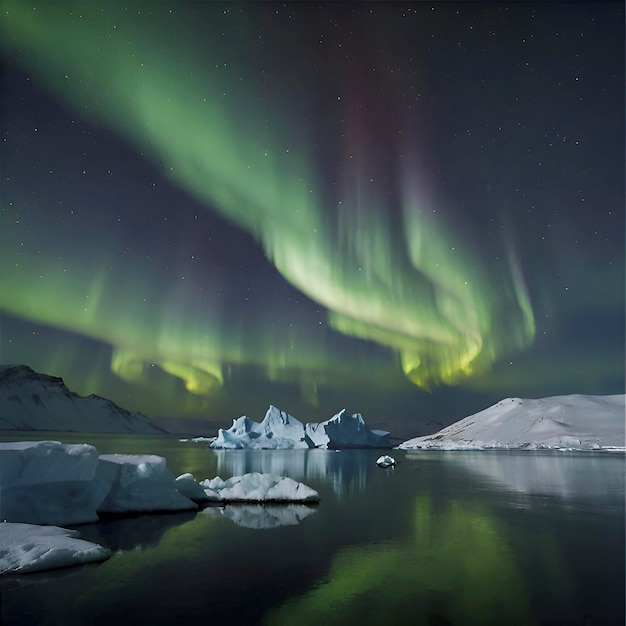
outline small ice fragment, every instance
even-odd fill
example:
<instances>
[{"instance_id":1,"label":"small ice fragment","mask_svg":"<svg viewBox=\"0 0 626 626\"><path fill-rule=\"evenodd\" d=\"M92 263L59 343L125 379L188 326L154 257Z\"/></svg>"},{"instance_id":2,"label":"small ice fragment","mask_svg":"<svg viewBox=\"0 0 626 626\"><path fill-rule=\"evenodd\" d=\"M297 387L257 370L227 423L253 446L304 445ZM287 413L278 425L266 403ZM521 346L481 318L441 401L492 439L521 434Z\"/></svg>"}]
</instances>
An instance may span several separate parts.
<instances>
[{"instance_id":1,"label":"small ice fragment","mask_svg":"<svg viewBox=\"0 0 626 626\"><path fill-rule=\"evenodd\" d=\"M396 463L395 459L388 455L383 455L378 458L376 462L376 466L383 468L395 467Z\"/></svg>"}]
</instances>

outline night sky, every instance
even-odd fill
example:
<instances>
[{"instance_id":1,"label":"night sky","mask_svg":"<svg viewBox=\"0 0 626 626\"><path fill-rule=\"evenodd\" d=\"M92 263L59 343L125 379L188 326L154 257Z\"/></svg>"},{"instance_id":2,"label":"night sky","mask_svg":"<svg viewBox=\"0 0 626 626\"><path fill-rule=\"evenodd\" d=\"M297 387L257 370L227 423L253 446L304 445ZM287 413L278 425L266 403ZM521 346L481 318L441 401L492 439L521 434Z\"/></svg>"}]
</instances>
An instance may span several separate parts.
<instances>
[{"instance_id":1,"label":"night sky","mask_svg":"<svg viewBox=\"0 0 626 626\"><path fill-rule=\"evenodd\" d=\"M187 2L24 2L2 1L1 360L59 376L78 394L96 393L152 416L230 420L243 414L259 420L271 402L304 421L324 421L342 408L362 413L368 425L412 436L434 430L426 422L449 423L510 396L535 397L574 393L624 393L624 2L535 3Z\"/></svg>"}]
</instances>

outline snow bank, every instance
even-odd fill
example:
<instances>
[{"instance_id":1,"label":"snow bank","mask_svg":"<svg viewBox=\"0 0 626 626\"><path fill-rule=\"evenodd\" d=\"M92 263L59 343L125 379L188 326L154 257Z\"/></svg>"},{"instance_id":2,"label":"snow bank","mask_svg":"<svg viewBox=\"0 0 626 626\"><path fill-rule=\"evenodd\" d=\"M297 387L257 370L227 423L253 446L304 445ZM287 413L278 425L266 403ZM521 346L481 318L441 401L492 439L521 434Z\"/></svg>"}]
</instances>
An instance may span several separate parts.
<instances>
[{"instance_id":1,"label":"snow bank","mask_svg":"<svg viewBox=\"0 0 626 626\"><path fill-rule=\"evenodd\" d=\"M111 551L97 544L78 539L78 531L69 530L53 526L41 526L26 524L5 522L0 525L0 574L37 571L63 567L88 562L105 560L111 556Z\"/></svg>"},{"instance_id":2,"label":"snow bank","mask_svg":"<svg viewBox=\"0 0 626 626\"><path fill-rule=\"evenodd\" d=\"M603 396L571 395L534 399L508 398L480 412L465 418L434 434L415 438L401 444L398 448L405 449L425 448L449 450L496 449L551 449L625 451L625 395Z\"/></svg>"},{"instance_id":3,"label":"snow bank","mask_svg":"<svg viewBox=\"0 0 626 626\"><path fill-rule=\"evenodd\" d=\"M360 413L348 417L344 410L325 422L304 424L292 416L271 405L262 422L258 423L245 416L233 420L233 425L228 429L219 429L217 438L208 446L218 449L286 449L376 447L389 447L388 432L368 430Z\"/></svg>"}]
</instances>

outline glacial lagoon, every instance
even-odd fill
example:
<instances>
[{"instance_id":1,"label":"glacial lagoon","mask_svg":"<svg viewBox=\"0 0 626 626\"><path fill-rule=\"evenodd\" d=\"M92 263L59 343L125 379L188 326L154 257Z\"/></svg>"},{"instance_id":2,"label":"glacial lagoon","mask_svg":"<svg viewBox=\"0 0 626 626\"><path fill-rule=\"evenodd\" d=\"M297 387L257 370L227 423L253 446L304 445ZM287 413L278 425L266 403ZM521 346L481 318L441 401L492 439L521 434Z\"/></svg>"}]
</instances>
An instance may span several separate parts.
<instances>
[{"instance_id":1,"label":"glacial lagoon","mask_svg":"<svg viewBox=\"0 0 626 626\"><path fill-rule=\"evenodd\" d=\"M38 433L36 438L93 443L101 453L158 454L165 457L174 476L189 471L199 479L258 471L285 475L308 484L322 495L318 506L249 506L209 507L200 512L113 518L78 527L83 538L114 549L115 555L104 563L20 576L4 576L0 581L2 622L6 625L161 624L438 624L443 625L624 624L624 455L605 453L392 451L398 465L390 470L375 467L380 450L212 451L202 442L181 442L170 436L127 436ZM35 438L3 433L2 441Z\"/></svg>"}]
</instances>

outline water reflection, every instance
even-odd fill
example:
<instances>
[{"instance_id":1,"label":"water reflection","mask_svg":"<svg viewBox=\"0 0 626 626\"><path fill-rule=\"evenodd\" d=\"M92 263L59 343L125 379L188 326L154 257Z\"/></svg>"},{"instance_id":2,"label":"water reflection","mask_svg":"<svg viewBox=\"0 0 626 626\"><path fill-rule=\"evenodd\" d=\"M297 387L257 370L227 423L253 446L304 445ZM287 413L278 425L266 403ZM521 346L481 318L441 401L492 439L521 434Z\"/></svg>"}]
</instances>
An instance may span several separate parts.
<instances>
[{"instance_id":1,"label":"water reflection","mask_svg":"<svg viewBox=\"0 0 626 626\"><path fill-rule=\"evenodd\" d=\"M380 452L375 450L351 450L347 452L328 450L214 450L217 460L217 468L219 476L240 475L250 472L258 472L286 476L305 483L311 480L315 480L330 484L337 495L361 492L365 490L368 473L372 471L382 471L375 467L375 460Z\"/></svg>"},{"instance_id":2,"label":"water reflection","mask_svg":"<svg viewBox=\"0 0 626 626\"><path fill-rule=\"evenodd\" d=\"M393 623L410 615L412 623L465 624L529 624L529 603L523 578L501 525L487 510L478 505L450 499L443 507L435 507L429 496L417 496L414 502L412 537L391 542L381 542L346 547L336 554L326 575L316 583L308 593L291 599L266 616L265 624L312 624Z\"/></svg>"},{"instance_id":3,"label":"water reflection","mask_svg":"<svg viewBox=\"0 0 626 626\"><path fill-rule=\"evenodd\" d=\"M255 529L265 529L283 526L294 526L299 524L302 520L316 512L318 508L300 504L268 505L254 504L250 505L242 504L235 504L222 507L208 507L202 511L201 515L214 518L226 517L239 526Z\"/></svg>"},{"instance_id":4,"label":"water reflection","mask_svg":"<svg viewBox=\"0 0 626 626\"><path fill-rule=\"evenodd\" d=\"M194 511L179 512L159 514L143 514L135 516L119 516L104 517L99 521L93 524L77 526L82 539L103 545L114 552L155 548L159 545L168 530L190 521L198 514Z\"/></svg>"},{"instance_id":5,"label":"water reflection","mask_svg":"<svg viewBox=\"0 0 626 626\"><path fill-rule=\"evenodd\" d=\"M82 538L110 546L117 554L102 564L42 576L49 584L1 586L5 624L39 624L71 626L95 623L172 624L287 624L439 624L501 624L584 623L585 616L592 616L594 623L623 623L624 557L623 490L618 497L612 490L623 485L623 458L594 454L475 452L393 452L399 464L395 470L381 470L374 464L381 451L202 451L197 478L215 476L217 466L223 478L251 471L268 471L309 483L325 495L313 514L295 516L301 523L264 531L248 530L280 523L273 507L220 508L198 514L188 513L105 520L97 524L81 526ZM182 468L187 458L186 444L179 443L180 452L173 451L167 464ZM587 497L593 506L572 506ZM530 505L519 510L518 502L526 500Z\"/></svg>"},{"instance_id":6,"label":"water reflection","mask_svg":"<svg viewBox=\"0 0 626 626\"><path fill-rule=\"evenodd\" d=\"M620 454L611 455L599 453L535 452L464 452L438 452L446 462L478 475L492 483L521 494L555 496L565 500L600 500L624 502L624 456ZM419 453L407 453L406 460L419 461L424 455Z\"/></svg>"}]
</instances>

